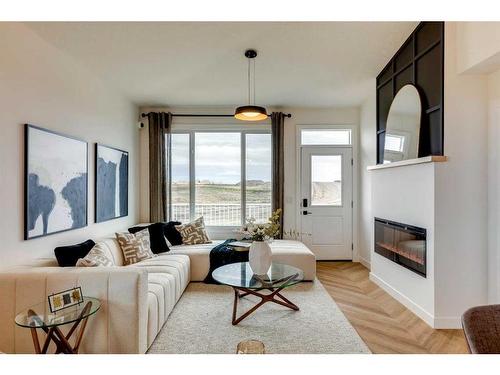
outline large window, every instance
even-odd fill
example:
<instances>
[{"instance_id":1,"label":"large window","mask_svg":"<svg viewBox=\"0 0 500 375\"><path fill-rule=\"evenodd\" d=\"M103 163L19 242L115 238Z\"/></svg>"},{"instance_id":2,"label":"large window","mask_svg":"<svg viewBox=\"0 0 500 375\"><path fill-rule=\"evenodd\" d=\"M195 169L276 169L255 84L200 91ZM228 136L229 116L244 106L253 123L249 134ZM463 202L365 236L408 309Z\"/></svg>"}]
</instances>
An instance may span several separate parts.
<instances>
[{"instance_id":1,"label":"large window","mask_svg":"<svg viewBox=\"0 0 500 375\"><path fill-rule=\"evenodd\" d=\"M174 133L171 137L171 203L170 207L172 219L185 222L203 215L207 226L239 226L248 218L253 217L258 222L265 222L271 213L271 133L243 131L191 131Z\"/></svg>"}]
</instances>

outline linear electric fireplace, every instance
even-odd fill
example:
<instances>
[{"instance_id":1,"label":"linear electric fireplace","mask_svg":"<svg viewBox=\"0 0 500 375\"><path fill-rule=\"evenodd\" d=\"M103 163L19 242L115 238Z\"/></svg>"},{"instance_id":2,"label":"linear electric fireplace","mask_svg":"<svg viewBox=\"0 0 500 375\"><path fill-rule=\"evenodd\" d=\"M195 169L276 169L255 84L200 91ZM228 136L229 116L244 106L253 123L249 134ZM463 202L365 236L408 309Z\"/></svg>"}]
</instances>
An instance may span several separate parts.
<instances>
[{"instance_id":1,"label":"linear electric fireplace","mask_svg":"<svg viewBox=\"0 0 500 375\"><path fill-rule=\"evenodd\" d=\"M375 252L393 261L398 264L411 270L422 276L426 277L426 229L378 218L375 218Z\"/></svg>"}]
</instances>

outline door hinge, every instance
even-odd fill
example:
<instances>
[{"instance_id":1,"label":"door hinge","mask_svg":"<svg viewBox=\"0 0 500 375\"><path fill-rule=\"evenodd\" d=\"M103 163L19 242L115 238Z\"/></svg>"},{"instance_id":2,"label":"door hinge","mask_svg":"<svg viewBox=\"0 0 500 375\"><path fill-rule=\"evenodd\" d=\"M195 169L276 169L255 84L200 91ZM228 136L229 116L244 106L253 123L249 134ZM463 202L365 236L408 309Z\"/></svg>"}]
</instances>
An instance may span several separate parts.
<instances>
[{"instance_id":1,"label":"door hinge","mask_svg":"<svg viewBox=\"0 0 500 375\"><path fill-rule=\"evenodd\" d=\"M353 243L351 243L351 249L353 252Z\"/></svg>"},{"instance_id":2,"label":"door hinge","mask_svg":"<svg viewBox=\"0 0 500 375\"><path fill-rule=\"evenodd\" d=\"M351 202L351 208L353 208L353 199Z\"/></svg>"},{"instance_id":3,"label":"door hinge","mask_svg":"<svg viewBox=\"0 0 500 375\"><path fill-rule=\"evenodd\" d=\"M351 158L351 164L353 167L353 158Z\"/></svg>"}]
</instances>

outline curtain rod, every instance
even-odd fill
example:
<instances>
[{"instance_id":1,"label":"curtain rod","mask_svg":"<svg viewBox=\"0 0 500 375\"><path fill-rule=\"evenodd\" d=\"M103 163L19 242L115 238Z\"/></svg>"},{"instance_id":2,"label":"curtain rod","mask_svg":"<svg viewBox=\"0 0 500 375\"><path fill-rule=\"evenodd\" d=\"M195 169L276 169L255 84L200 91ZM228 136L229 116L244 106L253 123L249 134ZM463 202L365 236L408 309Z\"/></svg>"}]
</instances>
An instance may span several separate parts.
<instances>
[{"instance_id":1,"label":"curtain rod","mask_svg":"<svg viewBox=\"0 0 500 375\"><path fill-rule=\"evenodd\" d=\"M221 115L215 114L172 114L173 117L234 117L234 115L230 115L222 114ZM153 113L151 112L147 113L143 113L142 112L141 117L147 117L149 113ZM285 117L290 118L292 117L291 114L284 114Z\"/></svg>"}]
</instances>

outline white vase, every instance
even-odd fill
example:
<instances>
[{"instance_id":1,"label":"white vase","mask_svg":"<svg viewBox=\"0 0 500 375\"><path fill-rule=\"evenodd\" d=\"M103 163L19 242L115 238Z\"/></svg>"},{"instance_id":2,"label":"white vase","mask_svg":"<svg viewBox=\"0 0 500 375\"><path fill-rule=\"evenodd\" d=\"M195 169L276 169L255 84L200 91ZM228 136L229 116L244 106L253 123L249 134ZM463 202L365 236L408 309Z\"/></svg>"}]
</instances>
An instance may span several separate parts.
<instances>
[{"instance_id":1,"label":"white vase","mask_svg":"<svg viewBox=\"0 0 500 375\"><path fill-rule=\"evenodd\" d=\"M249 263L252 270L255 274L259 275L263 275L267 274L272 262L272 252L270 247L267 241L253 241L250 247L249 252Z\"/></svg>"}]
</instances>

